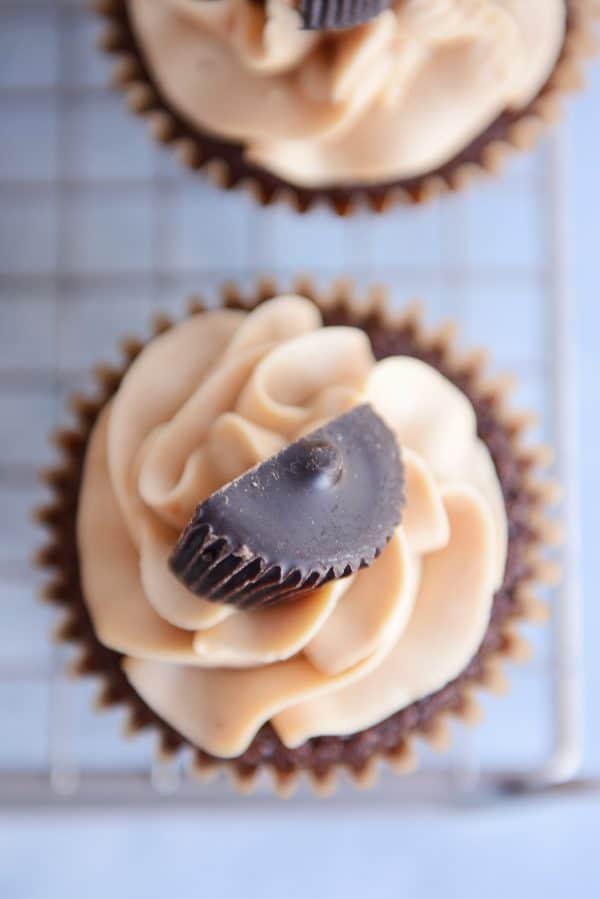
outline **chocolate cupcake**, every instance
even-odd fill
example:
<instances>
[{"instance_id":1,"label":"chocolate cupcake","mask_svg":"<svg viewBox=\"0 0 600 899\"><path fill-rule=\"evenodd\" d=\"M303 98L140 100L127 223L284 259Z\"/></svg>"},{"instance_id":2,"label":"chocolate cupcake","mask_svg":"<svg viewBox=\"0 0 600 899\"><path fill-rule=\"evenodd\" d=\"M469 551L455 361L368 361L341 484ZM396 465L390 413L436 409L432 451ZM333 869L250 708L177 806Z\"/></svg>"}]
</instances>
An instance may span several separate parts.
<instances>
[{"instance_id":1,"label":"chocolate cupcake","mask_svg":"<svg viewBox=\"0 0 600 899\"><path fill-rule=\"evenodd\" d=\"M552 537L545 513L553 489L537 476L544 452L520 444L529 417L508 412L502 386L484 379L482 354L457 355L447 330L427 334L414 310L392 316L378 290L359 304L343 284L323 298L305 280L284 297L265 281L250 299L229 288L222 309L208 311L196 300L182 322L160 321L148 342L125 341L122 366L98 369L96 394L74 400L75 428L57 433L61 462L44 476L54 500L38 513L51 535L38 560L50 573L44 595L66 611L58 635L81 649L75 670L101 678L100 705L126 705L129 731L155 729L162 754L193 747L193 771L203 778L225 769L240 789L250 788L261 769L271 771L279 793L290 793L304 772L324 792L345 768L358 784L370 783L380 761L404 772L414 766L414 739L421 737L439 747L446 742L450 716L473 722L478 713L475 691L503 686L502 662L527 654L516 627L520 620L544 617L534 589L554 575L541 553Z\"/></svg>"},{"instance_id":2,"label":"chocolate cupcake","mask_svg":"<svg viewBox=\"0 0 600 899\"><path fill-rule=\"evenodd\" d=\"M414 203L462 186L480 171L495 171L509 150L529 148L547 122L554 120L562 94L580 85L582 58L593 50L593 0L427 0L356 0L346 3L324 0L104 0L98 6L108 22L102 46L119 57L113 80L126 94L130 108L148 119L156 138L175 147L186 166L204 170L223 187L246 186L262 205L285 198L300 212L323 200L344 216L362 204L381 212L397 202Z\"/></svg>"}]
</instances>

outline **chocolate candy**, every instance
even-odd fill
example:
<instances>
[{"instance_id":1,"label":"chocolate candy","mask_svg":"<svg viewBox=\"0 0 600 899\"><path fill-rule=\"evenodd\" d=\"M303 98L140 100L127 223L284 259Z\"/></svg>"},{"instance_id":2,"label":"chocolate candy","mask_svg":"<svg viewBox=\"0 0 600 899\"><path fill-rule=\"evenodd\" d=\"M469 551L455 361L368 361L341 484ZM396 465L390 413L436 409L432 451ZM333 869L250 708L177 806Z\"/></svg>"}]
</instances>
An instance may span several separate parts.
<instances>
[{"instance_id":1,"label":"chocolate candy","mask_svg":"<svg viewBox=\"0 0 600 899\"><path fill-rule=\"evenodd\" d=\"M298 0L298 7L302 18L303 28L309 30L344 29L367 22L391 5L391 0Z\"/></svg>"},{"instance_id":2,"label":"chocolate candy","mask_svg":"<svg viewBox=\"0 0 600 899\"><path fill-rule=\"evenodd\" d=\"M400 520L404 497L403 468L395 436L369 405L359 406L292 444L210 496L198 508L176 544L169 560L170 569L191 592L204 598L245 608L263 606L293 598L299 593L350 574L372 563L388 542Z\"/></svg>"}]
</instances>

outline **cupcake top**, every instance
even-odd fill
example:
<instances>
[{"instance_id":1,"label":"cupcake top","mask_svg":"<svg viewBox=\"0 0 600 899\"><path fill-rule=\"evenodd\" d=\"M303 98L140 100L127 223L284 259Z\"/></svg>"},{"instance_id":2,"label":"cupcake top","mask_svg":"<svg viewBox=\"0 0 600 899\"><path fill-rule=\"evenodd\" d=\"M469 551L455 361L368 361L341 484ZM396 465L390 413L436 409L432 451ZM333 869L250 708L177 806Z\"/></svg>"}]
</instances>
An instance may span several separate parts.
<instances>
[{"instance_id":1,"label":"cupcake top","mask_svg":"<svg viewBox=\"0 0 600 899\"><path fill-rule=\"evenodd\" d=\"M307 30L302 27L302 12L292 0L127 0L133 29L150 69L165 98L191 125L243 145L248 160L289 182L307 188L359 182L365 184L415 177L433 171L455 157L505 111L519 111L536 97L553 70L564 41L567 0L397 0L364 24L339 30Z\"/></svg>"},{"instance_id":2,"label":"cupcake top","mask_svg":"<svg viewBox=\"0 0 600 899\"><path fill-rule=\"evenodd\" d=\"M80 495L78 541L83 591L99 640L122 655L125 674L147 704L192 743L221 758L236 757L246 749L262 725L269 720L285 745L295 747L314 735L346 735L364 729L447 684L464 669L477 650L488 626L493 595L504 575L508 526L498 479L489 453L477 436L474 411L464 395L431 366L409 357L391 357L376 363L366 334L352 327L323 327L319 310L307 299L286 295L248 312L221 310L195 315L149 343L129 368L114 398L104 407L89 440ZM382 552L370 566L267 607L244 608L196 595L169 569L169 557L199 502L305 434L366 402L396 437L402 462L405 494L401 520Z\"/></svg>"}]
</instances>

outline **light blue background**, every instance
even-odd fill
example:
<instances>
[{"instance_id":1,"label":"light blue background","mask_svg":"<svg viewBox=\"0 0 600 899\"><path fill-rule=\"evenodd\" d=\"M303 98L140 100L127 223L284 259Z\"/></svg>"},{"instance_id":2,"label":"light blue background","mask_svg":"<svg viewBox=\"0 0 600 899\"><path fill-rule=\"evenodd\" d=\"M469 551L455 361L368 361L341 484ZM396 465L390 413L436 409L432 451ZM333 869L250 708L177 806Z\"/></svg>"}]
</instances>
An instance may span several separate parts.
<instances>
[{"instance_id":1,"label":"light blue background","mask_svg":"<svg viewBox=\"0 0 600 899\"><path fill-rule=\"evenodd\" d=\"M283 805L267 813L250 806L199 812L73 813L54 818L49 814L0 814L0 898L7 899L79 899L183 896L246 897L396 897L404 894L427 897L556 897L572 895L586 899L600 895L600 802L598 796L513 804L459 811L370 811L349 816L341 807ZM571 279L577 296L579 317L577 358L580 383L580 437L583 492L583 572L586 603L586 643L587 711L586 770L600 772L600 717L597 698L600 691L600 610L597 598L600 575L600 493L598 489L600 430L597 395L600 384L599 222L600 198L600 70L590 73L590 90L571 104L566 124L569 159L568 221L573 266ZM139 152L143 155L145 143L140 137Z\"/></svg>"}]
</instances>

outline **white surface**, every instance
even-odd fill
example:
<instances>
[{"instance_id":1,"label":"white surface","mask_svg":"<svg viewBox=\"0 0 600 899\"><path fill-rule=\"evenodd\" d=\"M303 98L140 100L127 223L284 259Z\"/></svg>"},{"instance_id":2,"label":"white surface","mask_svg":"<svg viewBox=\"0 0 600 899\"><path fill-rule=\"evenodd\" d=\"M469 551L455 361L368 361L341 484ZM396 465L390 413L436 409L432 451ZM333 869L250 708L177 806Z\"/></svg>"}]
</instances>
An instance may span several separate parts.
<instances>
[{"instance_id":1,"label":"white surface","mask_svg":"<svg viewBox=\"0 0 600 899\"><path fill-rule=\"evenodd\" d=\"M519 269L498 284L493 267L539 256L522 193L535 159L529 156L511 167L503 181L482 188L466 199L468 234L455 234L455 200L409 216L403 213L370 222L367 242L358 241L363 222L343 224L320 212L311 218L290 220L278 209L257 215L247 200L188 183L167 158L158 158L138 124L127 119L115 97L100 114L113 139L91 122L87 154L77 158L81 176L145 176L150 169L173 173L173 187L164 193L173 237L161 243L160 265L169 273L152 296L153 235L146 230L150 205L142 183L125 205L117 182L91 196L74 184L68 231L77 251L68 257L72 276L59 285L67 298L59 323L47 288L57 256L50 189L25 200L3 193L0 214L0 270L12 276L0 279L0 369L21 372L5 410L20 415L0 445L0 463L20 461L27 468L45 458L43 446L54 389L41 375L60 358L59 393L76 380L92 353L101 355L123 331L139 329L152 305L180 307L182 293L199 285L192 269L208 267L210 284L239 267L296 269L310 263L328 265L334 253L338 272L352 261L365 281L383 274L405 293L416 289L431 298L434 312L461 311L469 339L494 337L502 362L518 368L525 382L520 395L536 407L546 396L538 359L531 356L540 323ZM362 814L326 805L277 807L267 815L250 804L219 812L72 815L64 818L8 814L0 817L0 896L4 899L143 896L153 899L194 887L194 895L224 896L396 896L405 891L417 896L562 897L570 890L583 899L598 895L597 835L600 823L599 800L556 801L440 814L368 807ZM596 598L600 567L596 544L599 527L597 382L600 375L597 222L600 205L599 138L600 76L595 70L593 91L573 104L568 132L571 148L569 222L575 255L573 274L580 310L579 370L582 377L582 459L588 703L587 768L600 767L600 717L598 713L600 611ZM540 754L546 747L535 742L542 730L530 726L531 709L544 707L521 681L510 700L491 703L489 722L475 737L484 752ZM45 765L46 687L36 678L29 689L0 697L0 721L27 718L30 738L25 745L3 728L0 752L13 759L29 754L32 767ZM135 764L149 752L143 741L126 748L119 742L116 718L98 718L88 713L89 687L79 689L76 703L74 750L103 763ZM46 178L70 162L52 151L52 116L36 101L21 115L40 124L39 144L24 151L16 135L3 136L0 166L2 177ZM8 644L13 660L28 646L37 666L51 664L39 634L48 621L15 576L14 592L3 595L3 610L15 604ZM0 555L13 562L35 539L24 515L37 493L33 487L14 486L15 517L0 516ZM22 83L31 76L26 48L8 29L0 34L0 57L7 82ZM434 274L450 239L480 266L465 285L459 277L449 288ZM70 41L68 58L88 85L104 78L100 61ZM51 38L34 44L42 78L54 79L58 54ZM95 277L108 265L127 274L126 289L119 293ZM125 247L105 230L116 218L139 227ZM527 323L515 335L514 319L527 295ZM31 13L31 28L45 28L47 13ZM256 224L249 247L244 237L251 214ZM513 204L524 203L521 215L508 217ZM410 274L399 277L408 259ZM323 249L325 227L330 249Z\"/></svg>"},{"instance_id":2,"label":"white surface","mask_svg":"<svg viewBox=\"0 0 600 899\"><path fill-rule=\"evenodd\" d=\"M189 813L154 816L100 814L56 821L17 818L11 821L10 832L0 832L0 855L7 859L0 871L0 894L7 899L100 899L160 899L190 896L214 899L392 899L407 895L416 899L506 897L513 899L563 899L567 896L596 899L600 890L600 874L597 862L597 835L591 826L597 811L590 802L566 803L559 807L542 805L507 807L493 811L445 815L424 814L403 818L396 815L377 815L364 820L331 813L321 806L300 815L287 805L277 817L241 811L200 816Z\"/></svg>"}]
</instances>

